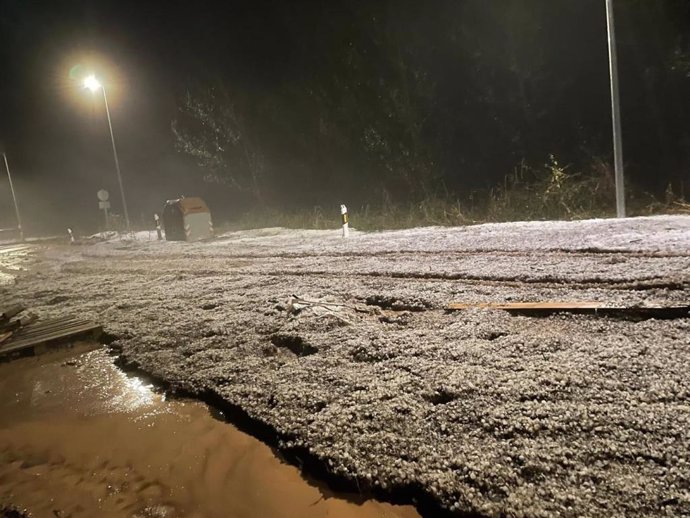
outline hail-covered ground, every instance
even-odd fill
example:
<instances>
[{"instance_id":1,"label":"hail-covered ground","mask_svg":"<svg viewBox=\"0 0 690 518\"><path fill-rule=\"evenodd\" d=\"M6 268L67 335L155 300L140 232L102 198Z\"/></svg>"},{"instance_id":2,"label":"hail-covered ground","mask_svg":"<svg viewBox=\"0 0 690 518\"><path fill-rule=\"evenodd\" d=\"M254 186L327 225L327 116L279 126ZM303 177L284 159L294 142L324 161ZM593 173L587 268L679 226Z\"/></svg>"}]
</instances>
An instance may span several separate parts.
<instances>
[{"instance_id":1,"label":"hail-covered ground","mask_svg":"<svg viewBox=\"0 0 690 518\"><path fill-rule=\"evenodd\" d=\"M334 476L354 482L361 489L428 498L447 511L493 516L690 516L690 318L643 320L563 313L545 317L517 316L498 310L445 311L449 302L598 301L613 306L690 305L690 216L633 219L496 224L459 228L424 228L395 232L353 233L346 241L338 231L301 231L274 229L229 233L213 241L197 244L158 242L150 233L93 244L39 248L33 267L0 288L0 299L21 299L42 315L77 313L105 324L124 360L186 392L220 398L274 431L282 449L308 453Z\"/></svg>"}]
</instances>

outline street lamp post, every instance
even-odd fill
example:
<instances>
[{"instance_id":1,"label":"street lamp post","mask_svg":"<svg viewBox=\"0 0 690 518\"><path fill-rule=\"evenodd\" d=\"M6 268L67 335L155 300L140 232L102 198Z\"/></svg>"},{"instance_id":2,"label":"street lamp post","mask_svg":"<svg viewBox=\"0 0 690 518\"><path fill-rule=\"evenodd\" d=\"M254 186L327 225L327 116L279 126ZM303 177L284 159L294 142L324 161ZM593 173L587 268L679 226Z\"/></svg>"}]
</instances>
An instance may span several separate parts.
<instances>
[{"instance_id":1,"label":"street lamp post","mask_svg":"<svg viewBox=\"0 0 690 518\"><path fill-rule=\"evenodd\" d=\"M10 190L12 195L15 211L17 223L17 227L19 234L20 239L23 243L24 239L24 235L22 227L19 209L15 191L13 185L9 166L6 154L4 152L2 153L7 174L9 182Z\"/></svg>"},{"instance_id":2,"label":"street lamp post","mask_svg":"<svg viewBox=\"0 0 690 518\"><path fill-rule=\"evenodd\" d=\"M88 89L95 93L99 88L103 93L104 101L109 128L116 170L124 211L126 225L128 232L131 231L130 223L124 188L116 147L111 119L108 102L107 100L106 89L94 75L90 75L84 79L84 86Z\"/></svg>"},{"instance_id":3,"label":"street lamp post","mask_svg":"<svg viewBox=\"0 0 690 518\"><path fill-rule=\"evenodd\" d=\"M624 218L626 214L625 201L623 152L621 122L619 88L618 67L615 28L613 4L612 0L606 0L607 24L611 90L612 114L615 172L616 198L617 217Z\"/></svg>"}]
</instances>

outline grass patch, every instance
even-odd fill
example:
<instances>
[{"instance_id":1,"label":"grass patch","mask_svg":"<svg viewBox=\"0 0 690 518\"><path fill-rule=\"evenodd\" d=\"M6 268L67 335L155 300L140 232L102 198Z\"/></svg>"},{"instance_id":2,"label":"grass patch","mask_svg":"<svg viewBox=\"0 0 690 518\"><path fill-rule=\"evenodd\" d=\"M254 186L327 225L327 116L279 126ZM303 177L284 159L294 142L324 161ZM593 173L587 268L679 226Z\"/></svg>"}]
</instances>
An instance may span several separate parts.
<instances>
[{"instance_id":1,"label":"grass patch","mask_svg":"<svg viewBox=\"0 0 690 518\"><path fill-rule=\"evenodd\" d=\"M392 203L387 199L379 204L367 204L359 207L348 204L351 227L361 230L385 230L429 226L457 226L490 222L542 220L569 220L612 217L616 216L615 203L615 185L613 173L603 161L594 161L588 172L572 172L568 166L562 166L554 156L550 156L544 167L533 168L521 163L510 175L506 176L502 185L492 189L471 192L464 199L445 195L432 195L415 202ZM315 229L332 229L341 226L339 204L331 207L314 206L310 209L292 210L264 209L246 213L234 221L219 226L221 230L241 230L272 227ZM627 215L632 216L679 213L690 214L690 204L669 187L662 197L656 197L629 184L626 193Z\"/></svg>"}]
</instances>

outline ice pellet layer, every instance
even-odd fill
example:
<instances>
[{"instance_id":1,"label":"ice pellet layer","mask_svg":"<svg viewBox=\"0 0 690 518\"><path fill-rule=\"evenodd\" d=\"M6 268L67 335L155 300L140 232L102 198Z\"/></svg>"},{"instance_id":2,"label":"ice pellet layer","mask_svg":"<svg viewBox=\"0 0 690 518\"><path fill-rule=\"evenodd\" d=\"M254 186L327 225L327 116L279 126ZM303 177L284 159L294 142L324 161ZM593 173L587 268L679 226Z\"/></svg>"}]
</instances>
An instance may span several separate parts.
<instances>
[{"instance_id":1,"label":"ice pellet layer","mask_svg":"<svg viewBox=\"0 0 690 518\"><path fill-rule=\"evenodd\" d=\"M43 251L34 266L11 286L0 286L2 298L19 298L45 316L70 312L102 322L127 361L183 390L199 394L210 391L278 431L283 448L306 449L335 475L352 480L363 489L424 491L442 508L459 513L514 517L690 516L690 319L640 321L565 314L536 318L488 310L444 311L448 302L567 301L595 300L613 305L690 304L690 216L627 219L520 223L369 233L354 232L344 241L338 232L271 229L230 233L210 243L160 243L139 232L135 241L114 240L80 247L52 247ZM292 295L330 305L291 306Z\"/></svg>"}]
</instances>

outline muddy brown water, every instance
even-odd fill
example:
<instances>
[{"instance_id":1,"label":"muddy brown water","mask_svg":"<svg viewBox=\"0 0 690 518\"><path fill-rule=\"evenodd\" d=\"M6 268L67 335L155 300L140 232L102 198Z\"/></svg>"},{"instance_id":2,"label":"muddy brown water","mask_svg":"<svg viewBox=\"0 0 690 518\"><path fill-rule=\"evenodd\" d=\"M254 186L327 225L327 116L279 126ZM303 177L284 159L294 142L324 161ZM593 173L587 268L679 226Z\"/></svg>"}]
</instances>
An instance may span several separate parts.
<instances>
[{"instance_id":1,"label":"muddy brown water","mask_svg":"<svg viewBox=\"0 0 690 518\"><path fill-rule=\"evenodd\" d=\"M298 469L281 461L269 447L226 422L216 419L204 404L188 400L168 400L140 379L124 373L113 364L113 358L102 349L83 344L80 349L20 360L0 366L0 505L14 505L28 510L35 517L131 517L135 518L218 517L286 517L409 518L419 516L413 507L393 505L352 495L334 494L322 485L303 477Z\"/></svg>"}]
</instances>

